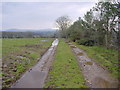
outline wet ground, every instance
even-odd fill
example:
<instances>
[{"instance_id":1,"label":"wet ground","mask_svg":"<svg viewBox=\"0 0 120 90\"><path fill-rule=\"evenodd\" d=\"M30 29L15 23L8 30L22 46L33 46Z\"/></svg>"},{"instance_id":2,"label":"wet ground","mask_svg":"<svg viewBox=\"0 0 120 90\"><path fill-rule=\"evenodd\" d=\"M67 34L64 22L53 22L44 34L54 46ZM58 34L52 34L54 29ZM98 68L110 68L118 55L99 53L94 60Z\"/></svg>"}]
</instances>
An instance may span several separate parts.
<instances>
[{"instance_id":1,"label":"wet ground","mask_svg":"<svg viewBox=\"0 0 120 90\"><path fill-rule=\"evenodd\" d=\"M11 88L43 88L44 84L44 82L48 74L48 72L52 63L52 62L54 59L54 54L57 47L59 41L57 40L59 39L57 39L53 41L52 45L48 50L42 57L37 64L24 74Z\"/></svg>"},{"instance_id":2,"label":"wet ground","mask_svg":"<svg viewBox=\"0 0 120 90\"><path fill-rule=\"evenodd\" d=\"M0 57L0 72L2 72L2 59ZM0 76L0 90L2 89L2 76Z\"/></svg>"},{"instance_id":3,"label":"wet ground","mask_svg":"<svg viewBox=\"0 0 120 90\"><path fill-rule=\"evenodd\" d=\"M86 81L86 84L91 88L118 88L118 80L112 77L110 73L106 70L101 67L91 60L84 51L78 48L74 45L72 43L68 43L75 55L76 55L79 65L82 69L82 71Z\"/></svg>"}]
</instances>

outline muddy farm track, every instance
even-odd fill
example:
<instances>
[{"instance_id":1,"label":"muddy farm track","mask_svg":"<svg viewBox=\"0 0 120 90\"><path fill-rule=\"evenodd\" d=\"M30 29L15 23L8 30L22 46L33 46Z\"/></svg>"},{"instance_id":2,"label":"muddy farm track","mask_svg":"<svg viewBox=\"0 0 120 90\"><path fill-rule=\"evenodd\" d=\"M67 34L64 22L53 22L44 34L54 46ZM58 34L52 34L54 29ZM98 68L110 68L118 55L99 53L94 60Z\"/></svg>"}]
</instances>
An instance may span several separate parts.
<instances>
[{"instance_id":1,"label":"muddy farm track","mask_svg":"<svg viewBox=\"0 0 120 90\"><path fill-rule=\"evenodd\" d=\"M57 39L53 41L52 45L48 50L42 57L38 63L32 68L23 75L11 88L43 88L44 84L44 82L48 74L49 69L51 65L54 55L56 49L59 41Z\"/></svg>"},{"instance_id":2,"label":"muddy farm track","mask_svg":"<svg viewBox=\"0 0 120 90\"><path fill-rule=\"evenodd\" d=\"M71 43L68 43L68 44L71 48L71 49L76 57L77 57L77 61L79 65L82 70L82 72L86 82L86 85L90 88L117 88L118 86L118 80L112 77L109 72L108 72L98 65L88 57L86 53L82 50ZM54 55L59 41L58 40L57 38L52 44L52 45L48 50L42 57L38 63L23 75L11 88L42 88L44 87L45 79L47 78L49 70L52 65L52 63L54 59Z\"/></svg>"},{"instance_id":3,"label":"muddy farm track","mask_svg":"<svg viewBox=\"0 0 120 90\"><path fill-rule=\"evenodd\" d=\"M91 88L117 88L118 86L118 80L114 78L109 74L111 73L109 73L104 69L98 65L93 61L89 58L85 52L79 48L78 48L74 45L72 43L68 43L69 45L72 49L72 50L77 58L79 65L82 69L82 71L86 81L86 84Z\"/></svg>"}]
</instances>

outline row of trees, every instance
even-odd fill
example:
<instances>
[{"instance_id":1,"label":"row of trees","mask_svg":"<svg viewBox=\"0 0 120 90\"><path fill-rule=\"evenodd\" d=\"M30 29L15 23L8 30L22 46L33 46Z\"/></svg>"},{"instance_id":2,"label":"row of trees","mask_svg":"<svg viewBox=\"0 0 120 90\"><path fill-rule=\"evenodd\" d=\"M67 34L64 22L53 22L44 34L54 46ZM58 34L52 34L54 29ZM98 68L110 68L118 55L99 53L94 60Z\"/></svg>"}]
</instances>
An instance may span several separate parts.
<instances>
[{"instance_id":1,"label":"row of trees","mask_svg":"<svg viewBox=\"0 0 120 90\"><path fill-rule=\"evenodd\" d=\"M56 36L56 32L48 32L50 31L46 32L10 32L2 31L2 35L0 35L0 38L55 38Z\"/></svg>"},{"instance_id":2,"label":"row of trees","mask_svg":"<svg viewBox=\"0 0 120 90\"><path fill-rule=\"evenodd\" d=\"M60 32L62 37L66 38L70 38L71 40L76 41L81 44L85 44L87 43L85 42L90 42L86 44L88 45L102 45L107 47L108 48L114 48L118 47L119 40L120 36L119 38L120 33L118 25L119 23L119 19L120 17L118 16L120 13L120 5L119 3L105 2L99 2L89 11L85 14L83 19L80 18L71 25L70 21L71 21L68 16L64 16L60 17L56 20L56 22L59 27ZM89 44L90 43L92 44Z\"/></svg>"}]
</instances>

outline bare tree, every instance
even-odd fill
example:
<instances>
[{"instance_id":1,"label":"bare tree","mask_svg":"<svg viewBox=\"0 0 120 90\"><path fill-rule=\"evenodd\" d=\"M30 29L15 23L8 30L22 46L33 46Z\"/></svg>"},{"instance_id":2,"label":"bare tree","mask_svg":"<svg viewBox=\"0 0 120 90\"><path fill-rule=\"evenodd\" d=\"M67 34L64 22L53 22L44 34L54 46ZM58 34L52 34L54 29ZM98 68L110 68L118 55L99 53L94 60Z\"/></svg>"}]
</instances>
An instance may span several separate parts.
<instances>
[{"instance_id":1,"label":"bare tree","mask_svg":"<svg viewBox=\"0 0 120 90\"><path fill-rule=\"evenodd\" d=\"M62 37L67 38L67 30L71 23L71 21L69 17L67 16L62 16L60 17L56 20L56 24L60 31Z\"/></svg>"}]
</instances>

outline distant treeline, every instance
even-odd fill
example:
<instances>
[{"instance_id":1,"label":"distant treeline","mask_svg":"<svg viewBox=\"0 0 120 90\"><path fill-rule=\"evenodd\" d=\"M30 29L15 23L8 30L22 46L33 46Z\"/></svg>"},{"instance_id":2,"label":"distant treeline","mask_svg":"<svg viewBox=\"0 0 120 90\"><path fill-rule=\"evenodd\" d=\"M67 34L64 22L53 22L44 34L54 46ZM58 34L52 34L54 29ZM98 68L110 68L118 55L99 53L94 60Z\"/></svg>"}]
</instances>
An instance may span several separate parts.
<instances>
[{"instance_id":1,"label":"distant treeline","mask_svg":"<svg viewBox=\"0 0 120 90\"><path fill-rule=\"evenodd\" d=\"M10 32L2 31L2 36L1 34L0 38L55 38L57 33L56 31L52 31L48 32L50 31L46 32Z\"/></svg>"}]
</instances>

